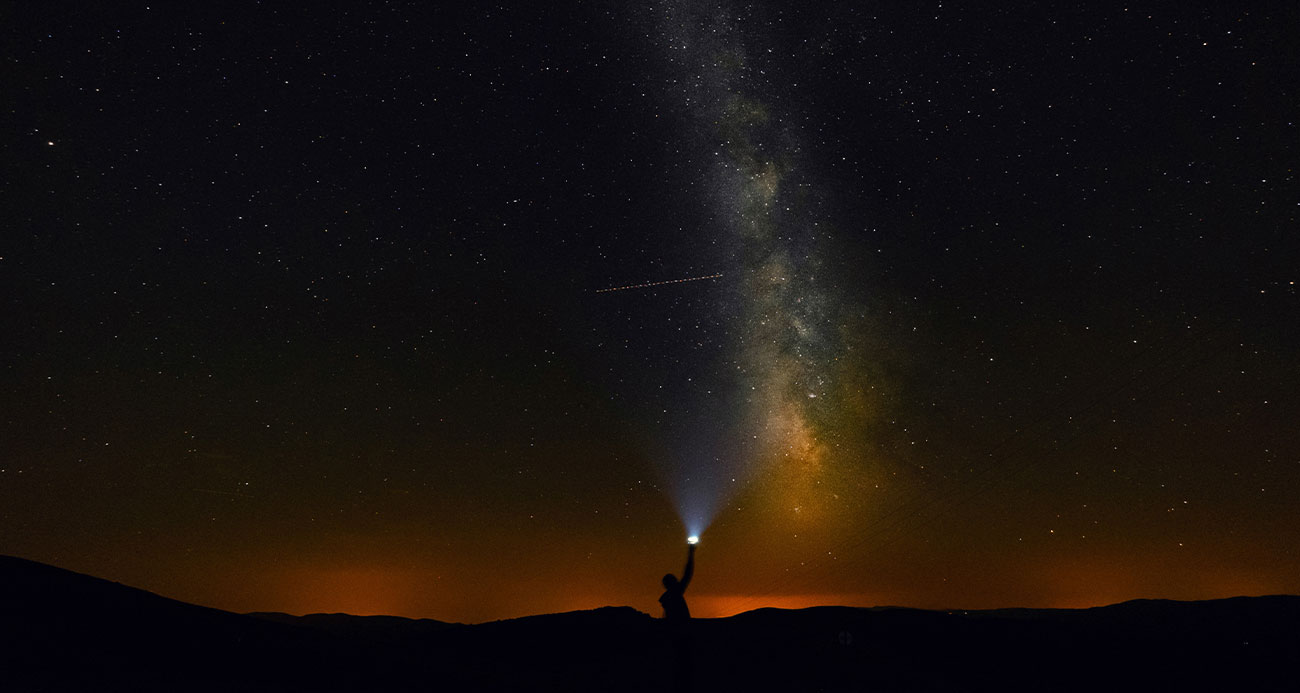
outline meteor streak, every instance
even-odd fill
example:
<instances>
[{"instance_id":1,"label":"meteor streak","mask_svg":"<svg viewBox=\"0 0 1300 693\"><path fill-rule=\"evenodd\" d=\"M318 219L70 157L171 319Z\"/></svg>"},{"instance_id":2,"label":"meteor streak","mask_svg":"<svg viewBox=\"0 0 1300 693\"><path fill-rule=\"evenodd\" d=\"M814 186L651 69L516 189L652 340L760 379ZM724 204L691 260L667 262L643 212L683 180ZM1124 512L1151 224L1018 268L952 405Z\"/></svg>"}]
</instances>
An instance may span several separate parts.
<instances>
[{"instance_id":1,"label":"meteor streak","mask_svg":"<svg viewBox=\"0 0 1300 693\"><path fill-rule=\"evenodd\" d=\"M714 279L722 277L723 273L718 273L711 275L671 280L667 280L630 285L613 287L595 290L595 293L600 293L643 288L668 284L689 282L710 279Z\"/></svg>"}]
</instances>

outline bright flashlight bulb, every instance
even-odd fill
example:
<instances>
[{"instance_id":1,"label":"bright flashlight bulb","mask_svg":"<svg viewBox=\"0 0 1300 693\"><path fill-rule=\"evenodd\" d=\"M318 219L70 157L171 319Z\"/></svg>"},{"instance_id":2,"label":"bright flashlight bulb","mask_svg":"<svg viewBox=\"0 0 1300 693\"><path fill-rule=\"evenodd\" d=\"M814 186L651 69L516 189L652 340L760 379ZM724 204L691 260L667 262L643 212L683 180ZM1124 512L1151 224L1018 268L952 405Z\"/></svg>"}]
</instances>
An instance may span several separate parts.
<instances>
[{"instance_id":1,"label":"bright flashlight bulb","mask_svg":"<svg viewBox=\"0 0 1300 693\"><path fill-rule=\"evenodd\" d=\"M699 537L694 535L687 537L688 544L694 545L699 543Z\"/></svg>"}]
</instances>

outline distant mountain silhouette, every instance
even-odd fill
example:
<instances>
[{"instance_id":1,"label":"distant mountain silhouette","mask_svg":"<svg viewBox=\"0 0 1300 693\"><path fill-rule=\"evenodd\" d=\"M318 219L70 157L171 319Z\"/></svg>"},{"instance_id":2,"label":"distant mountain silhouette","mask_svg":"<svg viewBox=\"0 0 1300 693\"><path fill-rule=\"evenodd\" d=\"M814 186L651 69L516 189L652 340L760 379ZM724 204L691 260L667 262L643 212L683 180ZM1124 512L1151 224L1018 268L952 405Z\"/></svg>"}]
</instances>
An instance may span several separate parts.
<instances>
[{"instance_id":1,"label":"distant mountain silhouette","mask_svg":"<svg viewBox=\"0 0 1300 693\"><path fill-rule=\"evenodd\" d=\"M395 690L656 691L671 688L671 649L659 620L625 606L468 625L382 616L237 614L187 604L122 585L17 558L0 557L0 690L373 691ZM933 611L899 608L818 607L798 610L760 609L724 619L694 621L695 690L798 691L1082 691L1105 690L1295 691L1300 673L1300 596L1270 596L1191 602L1144 600L1081 610L1024 609Z\"/></svg>"},{"instance_id":2,"label":"distant mountain silhouette","mask_svg":"<svg viewBox=\"0 0 1300 693\"><path fill-rule=\"evenodd\" d=\"M391 616L357 616L340 613L297 616L275 612L255 612L247 615L263 620L311 629L339 637L386 642L398 642L426 637L433 633L465 627L461 624L450 623L427 619L413 619Z\"/></svg>"},{"instance_id":3,"label":"distant mountain silhouette","mask_svg":"<svg viewBox=\"0 0 1300 693\"><path fill-rule=\"evenodd\" d=\"M263 690L279 690L298 685L298 672L283 671L281 662L325 665L333 655L344 656L350 651L348 644L316 631L180 602L116 583L17 558L0 557L0 690L82 690L239 689L245 681L258 681ZM309 671L302 683L326 678Z\"/></svg>"}]
</instances>

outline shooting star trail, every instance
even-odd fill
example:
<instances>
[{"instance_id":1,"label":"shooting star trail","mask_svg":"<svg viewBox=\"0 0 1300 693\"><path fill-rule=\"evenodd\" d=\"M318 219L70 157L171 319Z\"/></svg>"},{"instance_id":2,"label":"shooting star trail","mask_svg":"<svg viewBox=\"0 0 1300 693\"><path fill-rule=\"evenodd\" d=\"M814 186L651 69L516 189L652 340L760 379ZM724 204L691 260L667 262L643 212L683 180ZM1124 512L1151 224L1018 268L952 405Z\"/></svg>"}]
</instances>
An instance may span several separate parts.
<instances>
[{"instance_id":1,"label":"shooting star trail","mask_svg":"<svg viewBox=\"0 0 1300 693\"><path fill-rule=\"evenodd\" d=\"M613 287L595 290L595 293L601 293L650 287L669 284L681 283L720 278L724 274L718 273L710 275L670 280L643 283L639 284Z\"/></svg>"}]
</instances>

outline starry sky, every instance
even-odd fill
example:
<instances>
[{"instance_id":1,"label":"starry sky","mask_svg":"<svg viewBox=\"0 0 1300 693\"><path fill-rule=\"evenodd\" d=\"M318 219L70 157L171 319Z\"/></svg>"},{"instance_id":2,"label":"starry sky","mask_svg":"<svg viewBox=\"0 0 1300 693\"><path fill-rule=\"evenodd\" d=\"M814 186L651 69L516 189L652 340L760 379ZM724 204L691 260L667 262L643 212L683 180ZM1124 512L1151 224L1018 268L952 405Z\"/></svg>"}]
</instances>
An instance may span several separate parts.
<instances>
[{"instance_id":1,"label":"starry sky","mask_svg":"<svg viewBox=\"0 0 1300 693\"><path fill-rule=\"evenodd\" d=\"M1293 46L1300 10L1286 2L1241 9L1222 3L760 3L670 0L644 3L408 3L1 6L6 120L0 188L0 550L210 606L239 611L379 613L470 622L623 603L656 615L660 576L681 569L686 531L703 531L689 602L695 616L720 616L762 606L1079 607L1144 597L1185 599L1300 592L1300 244L1297 240L1300 72Z\"/></svg>"}]
</instances>

